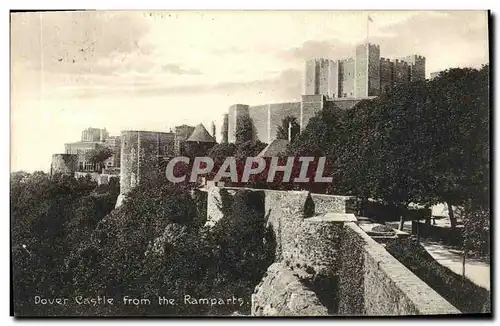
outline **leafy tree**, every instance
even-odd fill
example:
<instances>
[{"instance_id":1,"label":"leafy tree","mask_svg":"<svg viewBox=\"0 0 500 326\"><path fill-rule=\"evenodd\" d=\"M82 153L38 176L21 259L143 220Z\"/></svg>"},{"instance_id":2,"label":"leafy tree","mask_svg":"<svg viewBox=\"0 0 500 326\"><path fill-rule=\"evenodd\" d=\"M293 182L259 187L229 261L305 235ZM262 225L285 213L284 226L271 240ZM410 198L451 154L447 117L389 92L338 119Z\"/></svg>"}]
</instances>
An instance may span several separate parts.
<instances>
[{"instance_id":1,"label":"leafy tree","mask_svg":"<svg viewBox=\"0 0 500 326\"><path fill-rule=\"evenodd\" d=\"M102 166L104 161L110 157L114 154L112 150L109 148L104 146L98 145L97 147L86 153L86 157L85 157L87 161L97 165Z\"/></svg>"},{"instance_id":2,"label":"leafy tree","mask_svg":"<svg viewBox=\"0 0 500 326\"><path fill-rule=\"evenodd\" d=\"M23 173L12 173L11 178L11 208L14 310L17 314L30 315L48 315L66 313L58 307L51 307L35 305L33 301L34 295L51 296L55 293L62 297L70 294L72 286L64 267L72 250L79 247L90 235L98 221L113 209L116 196L102 188L100 194L93 193L97 185L88 178L76 179L70 176L59 174L51 176L42 172L34 172L33 174Z\"/></svg>"},{"instance_id":3,"label":"leafy tree","mask_svg":"<svg viewBox=\"0 0 500 326\"><path fill-rule=\"evenodd\" d=\"M250 116L248 115L238 115L236 123L236 143L242 143L255 140L256 138L256 133L254 125L252 120Z\"/></svg>"},{"instance_id":4,"label":"leafy tree","mask_svg":"<svg viewBox=\"0 0 500 326\"><path fill-rule=\"evenodd\" d=\"M346 134L342 131L344 130L343 117L346 112L335 107L331 108L326 108L320 111L310 119L304 131L299 135L295 139L287 148L287 156L294 156L297 158L301 156L315 157L315 162L321 157L326 157L326 163L324 175L333 177L333 184L316 184L312 182L309 185L301 184L296 185L303 189L307 189L313 192L331 193L337 191L342 173L338 168L339 155L343 154L340 149L345 140ZM311 166L315 172L313 165Z\"/></svg>"},{"instance_id":5,"label":"leafy tree","mask_svg":"<svg viewBox=\"0 0 500 326\"><path fill-rule=\"evenodd\" d=\"M247 141L237 144L237 149L235 154L237 158L241 159L246 160L247 157L254 157L258 155L267 145L259 140L254 140L256 141L250 140L252 141Z\"/></svg>"},{"instance_id":6,"label":"leafy tree","mask_svg":"<svg viewBox=\"0 0 500 326\"><path fill-rule=\"evenodd\" d=\"M229 121L228 114L224 114L223 123L221 131L222 140L221 143L223 144L228 143L228 129Z\"/></svg>"},{"instance_id":7,"label":"leafy tree","mask_svg":"<svg viewBox=\"0 0 500 326\"><path fill-rule=\"evenodd\" d=\"M456 224L456 220L452 207L462 205L470 199L476 202L481 201L483 209L489 206L489 66L485 65L479 70L467 68L463 69L451 69L442 73L428 84L429 94L427 105L431 108L426 125L428 134L431 136L423 146L430 149L429 161L435 177L435 182L431 190L437 200L447 203L453 228Z\"/></svg>"},{"instance_id":8,"label":"leafy tree","mask_svg":"<svg viewBox=\"0 0 500 326\"><path fill-rule=\"evenodd\" d=\"M289 127L291 123L291 128L292 142L300 132L300 126L297 121L297 118L293 116L286 116L282 121L281 125L277 125L277 139L283 139L288 140L289 136Z\"/></svg>"}]
</instances>

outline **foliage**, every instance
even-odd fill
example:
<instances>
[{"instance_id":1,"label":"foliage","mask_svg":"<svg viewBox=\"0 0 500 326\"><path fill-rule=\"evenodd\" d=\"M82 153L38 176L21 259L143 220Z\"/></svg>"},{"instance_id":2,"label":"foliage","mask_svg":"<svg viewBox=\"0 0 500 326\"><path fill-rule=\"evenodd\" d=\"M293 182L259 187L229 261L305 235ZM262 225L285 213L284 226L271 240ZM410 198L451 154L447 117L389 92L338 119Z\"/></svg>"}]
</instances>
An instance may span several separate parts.
<instances>
[{"instance_id":1,"label":"foliage","mask_svg":"<svg viewBox=\"0 0 500 326\"><path fill-rule=\"evenodd\" d=\"M326 108L316 114L299 137L289 148L289 155L326 156L330 175L335 179L326 191L358 196L365 201L370 198L392 207L402 215L409 203L417 203L427 206L442 202L457 206L469 199L482 202L481 207L489 207L489 66L479 69L450 69L431 81L421 81L399 85L375 99L361 101L349 110L343 111L333 108Z\"/></svg>"},{"instance_id":2,"label":"foliage","mask_svg":"<svg viewBox=\"0 0 500 326\"><path fill-rule=\"evenodd\" d=\"M49 315L62 312L54 306L33 305L34 296L64 296L69 293L65 291L70 288L70 283L64 270L67 259L71 252L80 246L88 238L99 221L109 212L113 209L117 194L116 190L101 188L99 194L94 191L97 185L88 177L76 179L70 176L59 174L51 176L41 172L27 173L11 173L11 224L14 310L17 314L32 315Z\"/></svg>"},{"instance_id":3,"label":"foliage","mask_svg":"<svg viewBox=\"0 0 500 326\"><path fill-rule=\"evenodd\" d=\"M221 130L222 141L221 143L223 144L228 143L229 122L229 118L227 114L225 114L223 120L223 124Z\"/></svg>"},{"instance_id":4,"label":"foliage","mask_svg":"<svg viewBox=\"0 0 500 326\"><path fill-rule=\"evenodd\" d=\"M237 116L236 127L236 136L235 134L236 142L237 144L245 142L252 141L256 139L256 131L252 120L249 115L239 115Z\"/></svg>"},{"instance_id":5,"label":"foliage","mask_svg":"<svg viewBox=\"0 0 500 326\"><path fill-rule=\"evenodd\" d=\"M74 305L67 310L68 314L103 315L229 315L235 311L249 313L251 292L274 257L274 250L271 244L272 238L265 230L263 208L263 198L258 198L256 193L243 192L236 195L234 203L226 195L224 204L229 207L220 223L210 232L199 219L203 208L197 206L195 201L204 195L198 190L182 184L169 183L164 180L149 180L131 191L120 208L116 209L99 221L87 241L82 243L67 255L62 275L65 280L65 287L68 297L81 293L92 293L121 300L124 295L151 299L152 304L143 306L123 305L87 307ZM226 299L241 298L245 301L222 305L192 305L183 303L186 295L196 298L221 298ZM178 304L174 306L157 304L157 296L173 297Z\"/></svg>"},{"instance_id":6,"label":"foliage","mask_svg":"<svg viewBox=\"0 0 500 326\"><path fill-rule=\"evenodd\" d=\"M475 203L472 201L468 201L465 206L465 210L462 217L464 225L463 232L464 248L470 253L489 257L490 253L490 241L491 235L490 216L490 212L489 208L485 208L483 205Z\"/></svg>"},{"instance_id":7,"label":"foliage","mask_svg":"<svg viewBox=\"0 0 500 326\"><path fill-rule=\"evenodd\" d=\"M93 149L86 153L86 160L89 162L96 164L101 164L107 159L113 155L113 151L109 148L104 146L98 145L97 147Z\"/></svg>"},{"instance_id":8,"label":"foliage","mask_svg":"<svg viewBox=\"0 0 500 326\"><path fill-rule=\"evenodd\" d=\"M297 136L300 132L300 126L298 122L297 123L297 118L293 116L286 116L282 121L281 125L277 125L277 139L281 139L288 140L289 138L289 127L291 123L291 134L292 138L291 141L293 141Z\"/></svg>"},{"instance_id":9,"label":"foliage","mask_svg":"<svg viewBox=\"0 0 500 326\"><path fill-rule=\"evenodd\" d=\"M483 288L476 285L468 279L456 274L447 268L441 265L418 243L409 238L405 239L400 238L395 241L388 243L386 246L387 251L442 296L463 313L471 313L490 312L484 309L490 305L491 296L490 292Z\"/></svg>"},{"instance_id":10,"label":"foliage","mask_svg":"<svg viewBox=\"0 0 500 326\"><path fill-rule=\"evenodd\" d=\"M258 155L267 145L259 140L250 140L252 141L247 141L237 144L237 149L235 154L236 158L244 160L249 157L254 157Z\"/></svg>"}]
</instances>

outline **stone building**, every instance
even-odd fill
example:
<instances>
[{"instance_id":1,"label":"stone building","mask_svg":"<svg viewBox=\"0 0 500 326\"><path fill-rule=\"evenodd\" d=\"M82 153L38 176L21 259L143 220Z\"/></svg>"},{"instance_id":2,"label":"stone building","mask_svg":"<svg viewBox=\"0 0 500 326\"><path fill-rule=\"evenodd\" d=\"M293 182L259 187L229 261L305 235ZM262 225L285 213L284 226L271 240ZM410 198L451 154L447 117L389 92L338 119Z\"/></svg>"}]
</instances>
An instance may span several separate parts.
<instances>
[{"instance_id":1,"label":"stone building","mask_svg":"<svg viewBox=\"0 0 500 326\"><path fill-rule=\"evenodd\" d=\"M188 155L193 157L198 156L203 156L207 155L210 150L216 143L214 137L210 135L203 125L204 124L198 124L195 128L192 133L185 141L185 143Z\"/></svg>"},{"instance_id":2,"label":"stone building","mask_svg":"<svg viewBox=\"0 0 500 326\"><path fill-rule=\"evenodd\" d=\"M371 96L377 96L388 87L405 82L421 80L425 80L425 57L415 54L393 60L380 58L380 45L366 43L356 46L354 57L341 60L336 60L320 58L307 61L305 71L305 95L323 95L329 98L343 98L347 97L360 98ZM388 70L394 72L389 74Z\"/></svg>"},{"instance_id":3,"label":"stone building","mask_svg":"<svg viewBox=\"0 0 500 326\"><path fill-rule=\"evenodd\" d=\"M176 126L175 129L174 148L174 152L176 156L183 156L186 152L185 144L184 143L187 138L192 134L195 128L195 127L187 125L182 125L180 126Z\"/></svg>"},{"instance_id":4,"label":"stone building","mask_svg":"<svg viewBox=\"0 0 500 326\"><path fill-rule=\"evenodd\" d=\"M302 130L304 130L310 118L323 108L336 109L350 109L361 100L373 98L390 89L395 85L418 80L425 80L425 57L418 55L412 55L393 60L380 57L380 45L366 43L356 46L354 57L338 60L319 58L307 61L305 65L304 92L300 102L294 102L267 104L251 106L244 104L236 104L229 107L228 114L223 118L227 123L227 140L231 143L236 142L236 129L238 117L245 116L251 118L254 139L270 144L277 137L277 128L285 117L292 116L296 118Z\"/></svg>"},{"instance_id":5,"label":"stone building","mask_svg":"<svg viewBox=\"0 0 500 326\"><path fill-rule=\"evenodd\" d=\"M174 148L175 133L147 131L130 131L121 131L121 148L120 191L123 195L128 192L142 181L150 179L156 179L161 170L163 161L175 155Z\"/></svg>"},{"instance_id":6,"label":"stone building","mask_svg":"<svg viewBox=\"0 0 500 326\"><path fill-rule=\"evenodd\" d=\"M228 113L228 143L236 143L236 121L239 116L246 116L250 117L252 124L254 140L259 140L265 143L270 143L277 138L277 127L282 124L283 119L289 116L295 117L299 123L302 131L311 117L324 108L339 109L343 110L352 108L355 104L364 99L374 97L356 98L329 98L323 95L302 95L301 102L294 102L278 103L252 106L241 104L237 104L230 107Z\"/></svg>"},{"instance_id":7,"label":"stone building","mask_svg":"<svg viewBox=\"0 0 500 326\"><path fill-rule=\"evenodd\" d=\"M94 172L98 171L102 168L120 168L120 138L115 136L111 138L106 130L107 129L92 128L83 129L81 136L81 141L65 144L65 154L74 154L78 156L77 167L77 171L82 172ZM87 160L87 154L92 151L101 147L109 148L113 152L112 156L103 162L103 166L100 166Z\"/></svg>"}]
</instances>

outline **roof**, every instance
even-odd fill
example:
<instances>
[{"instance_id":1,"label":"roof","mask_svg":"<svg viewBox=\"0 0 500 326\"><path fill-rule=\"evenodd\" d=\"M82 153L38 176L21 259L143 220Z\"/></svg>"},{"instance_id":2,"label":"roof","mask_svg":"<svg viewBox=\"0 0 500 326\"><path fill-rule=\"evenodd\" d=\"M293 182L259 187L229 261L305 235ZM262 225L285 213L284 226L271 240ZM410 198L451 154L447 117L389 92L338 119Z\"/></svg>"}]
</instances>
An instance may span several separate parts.
<instances>
[{"instance_id":1,"label":"roof","mask_svg":"<svg viewBox=\"0 0 500 326\"><path fill-rule=\"evenodd\" d=\"M194 129L192 133L186 141L189 142L198 142L213 143L217 142L214 139L208 132L203 125L204 124L198 124Z\"/></svg>"},{"instance_id":2,"label":"roof","mask_svg":"<svg viewBox=\"0 0 500 326\"><path fill-rule=\"evenodd\" d=\"M260 152L257 156L260 157L272 157L281 155L285 154L289 141L284 139L275 139Z\"/></svg>"}]
</instances>

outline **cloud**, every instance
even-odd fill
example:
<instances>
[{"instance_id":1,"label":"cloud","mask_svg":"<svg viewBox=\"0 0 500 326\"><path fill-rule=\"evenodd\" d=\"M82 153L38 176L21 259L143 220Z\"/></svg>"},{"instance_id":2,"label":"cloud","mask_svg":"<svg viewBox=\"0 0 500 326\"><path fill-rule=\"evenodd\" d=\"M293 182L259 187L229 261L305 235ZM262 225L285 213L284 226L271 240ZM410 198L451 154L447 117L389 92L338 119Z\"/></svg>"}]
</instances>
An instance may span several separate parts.
<instances>
[{"instance_id":1,"label":"cloud","mask_svg":"<svg viewBox=\"0 0 500 326\"><path fill-rule=\"evenodd\" d=\"M161 67L163 72L180 75L199 75L203 74L199 70L195 69L185 69L180 66L181 65L173 64L165 64Z\"/></svg>"},{"instance_id":2,"label":"cloud","mask_svg":"<svg viewBox=\"0 0 500 326\"><path fill-rule=\"evenodd\" d=\"M352 56L354 52L354 44L344 42L338 39L328 39L330 40L317 41L313 40L307 41L300 45L280 52L278 52L278 56L288 60L304 62L311 59L318 58L343 59L341 58Z\"/></svg>"},{"instance_id":3,"label":"cloud","mask_svg":"<svg viewBox=\"0 0 500 326\"><path fill-rule=\"evenodd\" d=\"M132 96L144 97L148 97L188 95L193 94L199 95L204 94L233 95L236 93L251 93L275 98L279 101L288 101L297 100L300 96L302 92L302 72L295 69L288 69L278 73L274 76L270 78L240 82L224 82L209 84L196 84L194 83L182 85L163 85L147 81L131 82L127 81L120 84L113 84L109 86L98 85L72 86L61 88L56 92L51 95L57 99L66 96L72 98L76 97L82 99L119 96L125 94Z\"/></svg>"},{"instance_id":4,"label":"cloud","mask_svg":"<svg viewBox=\"0 0 500 326\"><path fill-rule=\"evenodd\" d=\"M136 53L142 56L150 55L153 48L151 44L141 41L150 29L142 17L126 11L115 12L107 11L88 11L86 12L63 12L13 13L11 19L11 57L13 62L26 64L33 69L42 69L47 73L77 73L110 74L110 68L99 63L110 57L122 54Z\"/></svg>"}]
</instances>

